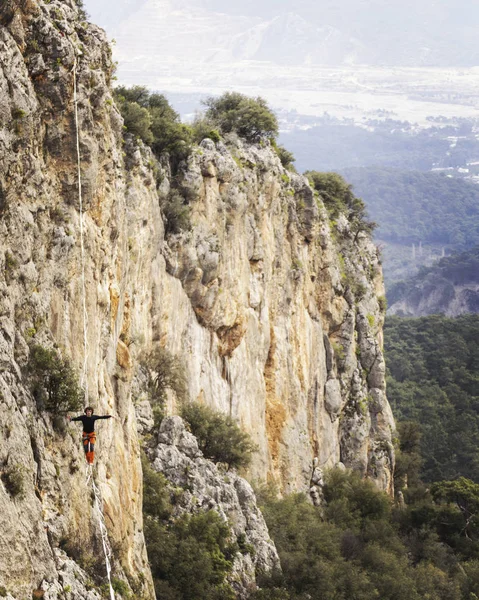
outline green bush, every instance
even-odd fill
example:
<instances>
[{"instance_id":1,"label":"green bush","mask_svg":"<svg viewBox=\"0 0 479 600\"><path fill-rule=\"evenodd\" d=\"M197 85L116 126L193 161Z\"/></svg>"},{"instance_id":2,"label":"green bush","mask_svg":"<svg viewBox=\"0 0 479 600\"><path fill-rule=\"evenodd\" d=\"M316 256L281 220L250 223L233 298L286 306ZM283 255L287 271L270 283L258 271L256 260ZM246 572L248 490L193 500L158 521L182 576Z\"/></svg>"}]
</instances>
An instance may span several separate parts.
<instances>
[{"instance_id":1,"label":"green bush","mask_svg":"<svg viewBox=\"0 0 479 600\"><path fill-rule=\"evenodd\" d=\"M168 526L148 517L145 521L145 536L151 569L154 580L157 597L164 599L194 600L234 600L235 596L230 587L224 583L225 576L231 572L232 564L228 546L229 529L214 510L192 516L183 516Z\"/></svg>"},{"instance_id":2,"label":"green bush","mask_svg":"<svg viewBox=\"0 0 479 600\"><path fill-rule=\"evenodd\" d=\"M177 234L183 231L188 231L192 228L190 217L191 210L185 199L181 196L177 190L171 190L166 200L162 204L161 208L165 219L165 234Z\"/></svg>"},{"instance_id":3,"label":"green bush","mask_svg":"<svg viewBox=\"0 0 479 600\"><path fill-rule=\"evenodd\" d=\"M170 495L166 478L160 473L153 470L145 454L142 452L143 490L143 512L150 517L160 520L167 520L171 515L172 511L172 507L170 499Z\"/></svg>"},{"instance_id":4,"label":"green bush","mask_svg":"<svg viewBox=\"0 0 479 600\"><path fill-rule=\"evenodd\" d=\"M211 139L215 143L220 141L221 137L219 132L211 121L204 116L198 116L194 121L191 127L192 135L194 142L199 144L203 139L207 138Z\"/></svg>"},{"instance_id":5,"label":"green bush","mask_svg":"<svg viewBox=\"0 0 479 600\"><path fill-rule=\"evenodd\" d=\"M127 584L123 581L117 578L113 577L111 583L113 589L115 593L119 594L123 599L128 600L132 597L131 592Z\"/></svg>"},{"instance_id":6,"label":"green bush","mask_svg":"<svg viewBox=\"0 0 479 600\"><path fill-rule=\"evenodd\" d=\"M328 211L331 219L336 219L341 213L345 214L349 221L353 232L366 231L364 232L371 233L377 225L367 219L366 206L362 200L354 196L351 186L337 173L331 172L306 171L305 174L308 178L312 187L320 194Z\"/></svg>"},{"instance_id":7,"label":"green bush","mask_svg":"<svg viewBox=\"0 0 479 600\"><path fill-rule=\"evenodd\" d=\"M13 497L23 498L25 491L25 479L28 472L24 466L20 464L15 464L2 472L1 479L6 490L12 498Z\"/></svg>"},{"instance_id":8,"label":"green bush","mask_svg":"<svg viewBox=\"0 0 479 600\"><path fill-rule=\"evenodd\" d=\"M85 21L89 19L89 15L86 11L83 0L75 0L75 2L78 8L79 19Z\"/></svg>"},{"instance_id":9,"label":"green bush","mask_svg":"<svg viewBox=\"0 0 479 600\"><path fill-rule=\"evenodd\" d=\"M56 351L36 345L31 348L27 369L31 389L39 410L45 410L60 415L79 410L83 405L84 394L78 383L76 373L68 360L61 358Z\"/></svg>"},{"instance_id":10,"label":"green bush","mask_svg":"<svg viewBox=\"0 0 479 600\"><path fill-rule=\"evenodd\" d=\"M149 145L151 145L153 141L153 134L151 130L152 119L150 114L147 109L134 102L129 102L127 101L120 104L121 111L124 121L124 125L128 131L135 136L139 137L144 142Z\"/></svg>"},{"instance_id":11,"label":"green bush","mask_svg":"<svg viewBox=\"0 0 479 600\"><path fill-rule=\"evenodd\" d=\"M230 417L198 403L188 403L182 408L181 415L187 422L198 441L199 446L205 457L217 462L225 463L229 467L239 468L248 466L251 460L252 454L256 449L249 435L241 430L236 422Z\"/></svg>"},{"instance_id":12,"label":"green bush","mask_svg":"<svg viewBox=\"0 0 479 600\"><path fill-rule=\"evenodd\" d=\"M178 401L182 403L186 402L188 398L188 390L187 379L183 364L177 356L172 355L169 351L164 348L158 347L151 352L143 361L143 366L147 369L148 377L148 396L158 425L162 419L168 390L174 392Z\"/></svg>"},{"instance_id":13,"label":"green bush","mask_svg":"<svg viewBox=\"0 0 479 600\"><path fill-rule=\"evenodd\" d=\"M276 143L276 141L272 139L272 145L280 160L284 168L285 168L291 171L295 171L293 163L295 162L295 158L293 153L289 151L284 147Z\"/></svg>"},{"instance_id":14,"label":"green bush","mask_svg":"<svg viewBox=\"0 0 479 600\"><path fill-rule=\"evenodd\" d=\"M235 132L241 137L250 142L258 142L262 137L275 138L278 133L278 123L276 117L267 104L265 100L259 97L251 98L237 92L227 92L218 98L210 97L203 103L207 108L205 114L206 118L212 122L223 133Z\"/></svg>"},{"instance_id":15,"label":"green bush","mask_svg":"<svg viewBox=\"0 0 479 600\"><path fill-rule=\"evenodd\" d=\"M125 127L131 133L137 136L150 146L158 157L168 151L175 164L187 157L191 150L192 135L191 128L181 123L178 113L171 107L164 95L150 92L145 86L134 86L130 88L119 86L114 91L114 96L124 120Z\"/></svg>"}]
</instances>

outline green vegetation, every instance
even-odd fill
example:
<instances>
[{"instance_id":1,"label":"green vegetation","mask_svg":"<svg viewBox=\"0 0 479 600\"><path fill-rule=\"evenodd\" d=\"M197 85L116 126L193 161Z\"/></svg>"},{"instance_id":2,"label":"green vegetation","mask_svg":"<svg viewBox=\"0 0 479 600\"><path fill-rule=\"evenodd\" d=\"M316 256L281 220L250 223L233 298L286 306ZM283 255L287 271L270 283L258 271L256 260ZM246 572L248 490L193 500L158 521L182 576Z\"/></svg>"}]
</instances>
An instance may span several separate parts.
<instances>
[{"instance_id":1,"label":"green vegetation","mask_svg":"<svg viewBox=\"0 0 479 600\"><path fill-rule=\"evenodd\" d=\"M89 19L89 15L86 11L83 0L75 0L75 2L78 8L79 17L81 21L86 21Z\"/></svg>"},{"instance_id":2,"label":"green vegetation","mask_svg":"<svg viewBox=\"0 0 479 600\"><path fill-rule=\"evenodd\" d=\"M6 597L8 592L4 586L0 586L0 597Z\"/></svg>"},{"instance_id":3,"label":"green vegetation","mask_svg":"<svg viewBox=\"0 0 479 600\"><path fill-rule=\"evenodd\" d=\"M479 189L475 184L456 178L452 178L432 173L370 167L359 169L344 170L345 177L352 183L354 189L365 201L372 218L379 223L377 237L383 240L405 244L418 243L434 243L447 245L459 250L479 243Z\"/></svg>"},{"instance_id":4,"label":"green vegetation","mask_svg":"<svg viewBox=\"0 0 479 600\"><path fill-rule=\"evenodd\" d=\"M19 464L15 464L10 467L8 467L1 472L1 480L7 492L14 498L22 498L25 491L25 479L28 472L25 466Z\"/></svg>"},{"instance_id":5,"label":"green vegetation","mask_svg":"<svg viewBox=\"0 0 479 600\"><path fill-rule=\"evenodd\" d=\"M283 166L287 169L291 171L296 171L294 166L295 158L293 153L287 150L284 146L277 144L276 140L272 138L272 146L276 152Z\"/></svg>"},{"instance_id":6,"label":"green vegetation","mask_svg":"<svg viewBox=\"0 0 479 600\"><path fill-rule=\"evenodd\" d=\"M112 587L115 593L119 594L124 600L129 600L132 596L128 586L125 582L117 578L113 577L111 581L112 581Z\"/></svg>"},{"instance_id":7,"label":"green vegetation","mask_svg":"<svg viewBox=\"0 0 479 600\"><path fill-rule=\"evenodd\" d=\"M324 492L326 503L324 508L313 507L303 495L293 495L277 501L269 492L262 497L262 506L269 529L279 551L283 572L260 582L263 588L254 598L305 600L370 600L375 598L383 600L452 600L473 599L478 590L476 571L479 567L479 561L471 556L471 549L479 550L477 542L467 538L463 529L468 516L463 510L466 505L471 512L475 510L479 499L479 486L466 481L450 486L448 482L438 484L418 502L405 508L394 507L386 495L378 491L372 483L361 479L357 474L333 471L326 474ZM469 536L477 536L479 528L470 522Z\"/></svg>"},{"instance_id":8,"label":"green vegetation","mask_svg":"<svg viewBox=\"0 0 479 600\"><path fill-rule=\"evenodd\" d=\"M18 262L13 256L10 252L6 251L5 254L5 259L4 268L5 276L7 283L11 280L14 270L18 267Z\"/></svg>"},{"instance_id":9,"label":"green vegetation","mask_svg":"<svg viewBox=\"0 0 479 600\"><path fill-rule=\"evenodd\" d=\"M352 186L345 181L338 173L326 173L315 171L307 171L305 174L308 178L312 187L320 194L328 211L331 219L334 220L343 212L350 223L352 231L356 233L363 231L371 233L376 225L367 219L366 207L363 201L355 196L352 191Z\"/></svg>"},{"instance_id":10,"label":"green vegetation","mask_svg":"<svg viewBox=\"0 0 479 600\"><path fill-rule=\"evenodd\" d=\"M150 146L157 156L161 156L165 152L169 153L171 159L176 162L187 157L190 151L192 138L191 128L181 123L178 113L171 107L164 95L150 92L144 86L134 86L130 89L120 85L114 90L115 98L124 119L126 129L131 133L141 139Z\"/></svg>"},{"instance_id":11,"label":"green vegetation","mask_svg":"<svg viewBox=\"0 0 479 600\"><path fill-rule=\"evenodd\" d=\"M165 234L177 234L183 231L190 231L192 226L191 223L190 214L191 210L185 199L178 191L173 189L168 195L165 201L162 202L162 210L165 220Z\"/></svg>"},{"instance_id":12,"label":"green vegetation","mask_svg":"<svg viewBox=\"0 0 479 600\"><path fill-rule=\"evenodd\" d=\"M422 479L429 482L465 476L479 483L479 315L467 315L453 319L436 316L415 319L387 318L385 325L385 353L388 370L388 397L397 420L413 421L417 423L421 434L421 454L423 458Z\"/></svg>"},{"instance_id":13,"label":"green vegetation","mask_svg":"<svg viewBox=\"0 0 479 600\"><path fill-rule=\"evenodd\" d=\"M203 103L206 107L205 116L223 133L235 132L241 137L250 142L257 142L264 138L274 139L278 133L278 123L276 117L267 104L265 100L259 97L251 98L237 92L227 92L219 97L210 97Z\"/></svg>"},{"instance_id":14,"label":"green vegetation","mask_svg":"<svg viewBox=\"0 0 479 600\"><path fill-rule=\"evenodd\" d=\"M83 392L79 385L76 374L69 360L63 358L54 350L35 345L30 350L30 354L26 369L30 383L30 388L37 404L38 409L51 412L57 415L63 415L69 412L79 410L83 404Z\"/></svg>"},{"instance_id":15,"label":"green vegetation","mask_svg":"<svg viewBox=\"0 0 479 600\"><path fill-rule=\"evenodd\" d=\"M153 408L157 426L163 417L167 395L169 391L173 392L180 403L184 404L188 398L188 391L186 374L183 364L178 356L172 355L169 351L162 347L158 347L149 354L142 363L146 369L148 381L147 382L149 400Z\"/></svg>"},{"instance_id":16,"label":"green vegetation","mask_svg":"<svg viewBox=\"0 0 479 600\"><path fill-rule=\"evenodd\" d=\"M221 137L220 133L213 123L207 118L203 115L199 114L195 119L191 127L193 140L196 143L200 143L204 139L209 138L215 143L220 141Z\"/></svg>"},{"instance_id":17,"label":"green vegetation","mask_svg":"<svg viewBox=\"0 0 479 600\"><path fill-rule=\"evenodd\" d=\"M272 139L277 135L277 119L262 98L251 98L235 92L228 92L217 98L210 98L205 101L206 110L204 114L197 117L191 126L181 123L179 115L171 106L163 94L151 93L146 87L140 86L127 87L119 86L114 91L115 99L123 117L126 130L150 146L158 157L167 152L175 166L190 154L193 145L208 137L217 143L221 138L221 133L235 132L240 136L251 142L258 142L264 137ZM275 146L283 164L291 165L295 158L283 148Z\"/></svg>"},{"instance_id":18,"label":"green vegetation","mask_svg":"<svg viewBox=\"0 0 479 600\"><path fill-rule=\"evenodd\" d=\"M249 435L241 430L235 420L206 406L195 403L188 403L182 408L181 415L189 425L192 433L197 438L199 446L205 457L217 462L225 463L230 468L246 467L250 462L252 453L256 450L256 446L252 442Z\"/></svg>"},{"instance_id":19,"label":"green vegetation","mask_svg":"<svg viewBox=\"0 0 479 600\"><path fill-rule=\"evenodd\" d=\"M232 559L237 548L229 543L229 527L214 510L173 519L173 508L165 477L153 471L145 457L143 461L144 485L144 529L149 559L157 597L166 600L234 600L235 596L230 586L225 583L225 577L232 571Z\"/></svg>"}]
</instances>

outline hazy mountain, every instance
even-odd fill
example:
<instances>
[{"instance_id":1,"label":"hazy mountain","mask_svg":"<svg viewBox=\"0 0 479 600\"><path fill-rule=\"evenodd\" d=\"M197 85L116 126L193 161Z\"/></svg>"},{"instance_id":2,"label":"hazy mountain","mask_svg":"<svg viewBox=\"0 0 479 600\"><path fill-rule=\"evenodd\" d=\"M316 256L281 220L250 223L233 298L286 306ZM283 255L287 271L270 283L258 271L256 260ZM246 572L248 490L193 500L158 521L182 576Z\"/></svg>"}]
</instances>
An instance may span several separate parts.
<instances>
[{"instance_id":1,"label":"hazy mountain","mask_svg":"<svg viewBox=\"0 0 479 600\"><path fill-rule=\"evenodd\" d=\"M281 64L358 64L424 66L473 66L479 63L479 48L476 41L479 22L479 5L461 0L396 0L386 3L381 0L319 0L272 0L223 2L219 0L85 0L93 19L115 36L124 52L137 54L145 50L161 53L165 61L191 52L190 59L219 61L237 59L265 61Z\"/></svg>"},{"instance_id":2,"label":"hazy mountain","mask_svg":"<svg viewBox=\"0 0 479 600\"><path fill-rule=\"evenodd\" d=\"M387 295L391 313L406 316L422 316L441 313L451 316L468 313L479 313L479 245L469 251L444 258L429 268L423 267L416 276L400 282L392 286Z\"/></svg>"}]
</instances>

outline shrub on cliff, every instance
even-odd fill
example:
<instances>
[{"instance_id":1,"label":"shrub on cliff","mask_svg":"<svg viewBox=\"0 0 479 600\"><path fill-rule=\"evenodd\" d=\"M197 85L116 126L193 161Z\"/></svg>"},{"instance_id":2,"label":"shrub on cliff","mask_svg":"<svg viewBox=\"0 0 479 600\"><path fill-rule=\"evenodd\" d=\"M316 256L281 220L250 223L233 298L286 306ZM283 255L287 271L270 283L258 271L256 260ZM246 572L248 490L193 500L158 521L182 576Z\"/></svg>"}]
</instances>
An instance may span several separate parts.
<instances>
[{"instance_id":1,"label":"shrub on cliff","mask_svg":"<svg viewBox=\"0 0 479 600\"><path fill-rule=\"evenodd\" d=\"M227 92L218 98L210 97L204 103L207 108L205 116L224 133L235 132L241 137L250 142L257 142L262 138L275 138L278 133L278 123L276 117L262 97L252 98L237 92Z\"/></svg>"},{"instance_id":2,"label":"shrub on cliff","mask_svg":"<svg viewBox=\"0 0 479 600\"><path fill-rule=\"evenodd\" d=\"M294 166L295 158L293 153L287 150L284 146L277 144L275 140L272 140L272 146L275 151L280 159L281 163L283 167L290 171L297 172Z\"/></svg>"},{"instance_id":3,"label":"shrub on cliff","mask_svg":"<svg viewBox=\"0 0 479 600\"><path fill-rule=\"evenodd\" d=\"M166 199L161 206L164 218L165 218L165 233L177 234L183 231L189 231L191 228L190 207L178 191L173 189L171 190Z\"/></svg>"},{"instance_id":4,"label":"shrub on cliff","mask_svg":"<svg viewBox=\"0 0 479 600\"><path fill-rule=\"evenodd\" d=\"M75 372L69 360L61 357L55 350L36 345L31 348L27 369L30 382L30 387L39 409L51 412L57 415L62 415L72 411L78 411L83 405L83 392L80 386Z\"/></svg>"},{"instance_id":5,"label":"shrub on cliff","mask_svg":"<svg viewBox=\"0 0 479 600\"><path fill-rule=\"evenodd\" d=\"M143 361L143 367L146 368L148 381L147 382L149 400L152 406L157 426L160 423L163 417L168 391L173 392L180 403L186 402L188 398L188 391L187 380L184 366L179 357L172 354L164 348L158 347L151 352Z\"/></svg>"},{"instance_id":6,"label":"shrub on cliff","mask_svg":"<svg viewBox=\"0 0 479 600\"><path fill-rule=\"evenodd\" d=\"M150 92L145 86L134 86L130 88L119 86L114 91L116 102L124 119L124 123L127 130L141 139L159 156L166 152L176 161L183 159L188 155L191 149L192 135L190 127L181 123L178 113L173 109L164 95Z\"/></svg>"},{"instance_id":7,"label":"shrub on cliff","mask_svg":"<svg viewBox=\"0 0 479 600\"><path fill-rule=\"evenodd\" d=\"M209 407L195 403L188 403L182 408L181 415L189 425L192 432L198 440L199 447L202 451L205 457L217 462L225 463L230 468L247 467L251 460L252 454L257 448L248 434L240 429L235 420L228 416L218 412Z\"/></svg>"},{"instance_id":8,"label":"shrub on cliff","mask_svg":"<svg viewBox=\"0 0 479 600\"><path fill-rule=\"evenodd\" d=\"M157 597L166 600L234 600L235 596L230 587L225 582L225 577L232 571L232 559L236 548L229 543L229 528L222 518L213 510L194 515L184 515L176 519L172 518L173 508L167 481L164 476L154 471L144 455L142 461L144 478L143 499L144 529L150 565Z\"/></svg>"},{"instance_id":9,"label":"shrub on cliff","mask_svg":"<svg viewBox=\"0 0 479 600\"><path fill-rule=\"evenodd\" d=\"M193 139L195 143L199 143L206 138L210 139L214 142L220 141L221 137L219 132L211 121L203 115L200 114L196 117L191 126Z\"/></svg>"},{"instance_id":10,"label":"shrub on cliff","mask_svg":"<svg viewBox=\"0 0 479 600\"><path fill-rule=\"evenodd\" d=\"M305 174L308 178L312 187L320 194L331 218L336 219L342 212L349 219L353 233L354 232L364 231L371 234L377 224L368 220L365 203L354 195L352 191L352 186L345 181L338 173L331 172L305 171Z\"/></svg>"},{"instance_id":11,"label":"shrub on cliff","mask_svg":"<svg viewBox=\"0 0 479 600\"><path fill-rule=\"evenodd\" d=\"M78 14L80 19L84 21L88 20L89 16L85 8L84 1L82 0L75 0L75 2L78 8Z\"/></svg>"}]
</instances>

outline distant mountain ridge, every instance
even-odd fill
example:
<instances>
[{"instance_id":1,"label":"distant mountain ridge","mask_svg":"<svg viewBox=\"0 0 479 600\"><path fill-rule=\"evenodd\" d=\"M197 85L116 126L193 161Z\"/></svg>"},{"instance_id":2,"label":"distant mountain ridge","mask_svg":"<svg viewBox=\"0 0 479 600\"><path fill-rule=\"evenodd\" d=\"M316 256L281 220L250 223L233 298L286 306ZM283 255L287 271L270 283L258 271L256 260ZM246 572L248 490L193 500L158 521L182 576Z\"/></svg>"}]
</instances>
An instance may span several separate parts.
<instances>
[{"instance_id":1,"label":"distant mountain ridge","mask_svg":"<svg viewBox=\"0 0 479 600\"><path fill-rule=\"evenodd\" d=\"M146 47L167 60L183 54L184 42L191 51L189 57L192 61L247 60L270 61L276 64L319 64L330 65L353 64L419 66L474 66L479 64L479 50L475 42L479 15L479 7L443 0L432 5L428 2L394 2L387 5L376 0L362 1L353 0L313 2L309 0L297 1L225 3L213 0L88 0L86 4L94 19L115 36L122 51L131 56L141 55Z\"/></svg>"}]
</instances>

